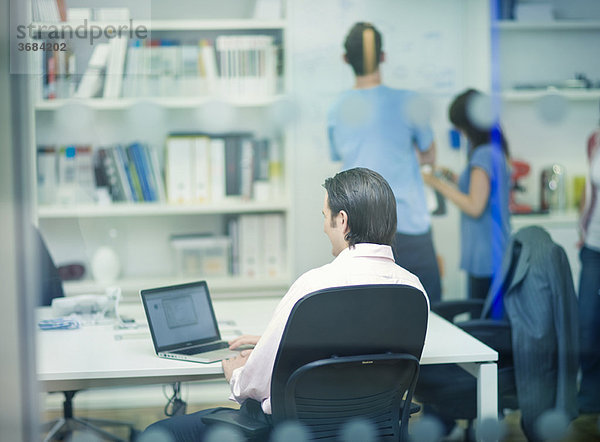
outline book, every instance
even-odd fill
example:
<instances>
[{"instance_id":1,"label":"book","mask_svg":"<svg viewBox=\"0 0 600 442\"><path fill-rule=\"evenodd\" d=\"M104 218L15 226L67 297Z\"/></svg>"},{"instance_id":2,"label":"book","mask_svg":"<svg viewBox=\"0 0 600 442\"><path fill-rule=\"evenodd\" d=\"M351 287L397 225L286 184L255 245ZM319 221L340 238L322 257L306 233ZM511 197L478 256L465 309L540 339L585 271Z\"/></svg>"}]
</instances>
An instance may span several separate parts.
<instances>
[{"instance_id":1,"label":"book","mask_svg":"<svg viewBox=\"0 0 600 442\"><path fill-rule=\"evenodd\" d=\"M60 204L70 205L76 203L77 176L76 153L76 145L61 146L58 153L58 178L57 201Z\"/></svg>"},{"instance_id":2,"label":"book","mask_svg":"<svg viewBox=\"0 0 600 442\"><path fill-rule=\"evenodd\" d=\"M263 243L262 230L260 224L260 215L250 214L244 214L239 216L239 273L241 277L254 278L262 277L264 268L262 257L263 253Z\"/></svg>"},{"instance_id":3,"label":"book","mask_svg":"<svg viewBox=\"0 0 600 442\"><path fill-rule=\"evenodd\" d=\"M190 167L192 158L192 144L193 138L188 136L171 136L167 139L166 156L167 154L166 165L166 173L167 195L168 202L178 204L192 202L192 168Z\"/></svg>"},{"instance_id":4,"label":"book","mask_svg":"<svg viewBox=\"0 0 600 442\"><path fill-rule=\"evenodd\" d=\"M216 62L216 57L214 47L209 40L204 39L200 41L200 53L202 62L203 70L205 74L207 85L208 93L216 93L218 87L217 82L218 78L218 74Z\"/></svg>"},{"instance_id":5,"label":"book","mask_svg":"<svg viewBox=\"0 0 600 442\"><path fill-rule=\"evenodd\" d=\"M121 156L117 147L114 146L109 149L109 153L112 158L113 162L116 172L116 186L118 187L118 191L119 197L118 201L134 201L129 182L126 169L126 159Z\"/></svg>"},{"instance_id":6,"label":"book","mask_svg":"<svg viewBox=\"0 0 600 442\"><path fill-rule=\"evenodd\" d=\"M37 22L53 23L66 20L66 6L64 0L33 0L31 4L33 20Z\"/></svg>"},{"instance_id":7,"label":"book","mask_svg":"<svg viewBox=\"0 0 600 442\"><path fill-rule=\"evenodd\" d=\"M122 164L124 169L127 182L126 188L127 188L125 192L127 197L127 200L135 202L142 201L141 196L136 190L136 185L134 180L137 180L137 175L135 170L132 166L132 164L125 150L122 145L118 144L113 147L116 151L116 156Z\"/></svg>"},{"instance_id":8,"label":"book","mask_svg":"<svg viewBox=\"0 0 600 442\"><path fill-rule=\"evenodd\" d=\"M157 193L158 201L162 202L166 201L165 187L163 175L161 171L160 165L157 154L156 149L149 149L150 160L157 189Z\"/></svg>"},{"instance_id":9,"label":"book","mask_svg":"<svg viewBox=\"0 0 600 442\"><path fill-rule=\"evenodd\" d=\"M200 55L200 45L182 45L180 48L180 65L179 69L180 74L177 91L179 96L195 96L204 94L208 92L208 88L205 80L205 76Z\"/></svg>"},{"instance_id":10,"label":"book","mask_svg":"<svg viewBox=\"0 0 600 442\"><path fill-rule=\"evenodd\" d=\"M210 139L210 165L211 187L211 198L214 203L222 200L226 197L225 184L225 139L216 137Z\"/></svg>"},{"instance_id":11,"label":"book","mask_svg":"<svg viewBox=\"0 0 600 442\"><path fill-rule=\"evenodd\" d=\"M224 95L234 97L241 100L274 95L276 93L277 65L278 60L276 47L273 36L267 35L219 35L215 40L216 55L221 91Z\"/></svg>"},{"instance_id":12,"label":"book","mask_svg":"<svg viewBox=\"0 0 600 442\"><path fill-rule=\"evenodd\" d=\"M56 200L56 195L58 182L57 159L56 146L37 146L37 178L38 200L40 204L54 204Z\"/></svg>"},{"instance_id":13,"label":"book","mask_svg":"<svg viewBox=\"0 0 600 442\"><path fill-rule=\"evenodd\" d=\"M105 80L103 94L104 98L116 98L121 96L124 68L125 57L127 49L127 38L122 36L118 36L111 39L109 45L109 54L107 62Z\"/></svg>"},{"instance_id":14,"label":"book","mask_svg":"<svg viewBox=\"0 0 600 442\"><path fill-rule=\"evenodd\" d=\"M207 136L197 136L194 140L193 180L193 197L194 201L202 203L210 200L210 187L211 183L210 166L210 138Z\"/></svg>"},{"instance_id":15,"label":"book","mask_svg":"<svg viewBox=\"0 0 600 442\"><path fill-rule=\"evenodd\" d=\"M119 173L117 169L115 158L112 147L102 147L98 149L99 162L104 166L104 172L110 196L113 202L125 201L124 191L120 182Z\"/></svg>"},{"instance_id":16,"label":"book","mask_svg":"<svg viewBox=\"0 0 600 442\"><path fill-rule=\"evenodd\" d=\"M262 230L261 234L262 240L264 259L264 267L265 277L272 278L282 277L285 273L286 264L285 243L285 223L283 214L265 214L260 217Z\"/></svg>"},{"instance_id":17,"label":"book","mask_svg":"<svg viewBox=\"0 0 600 442\"><path fill-rule=\"evenodd\" d=\"M84 146L80 145L75 147L76 183L76 203L83 204L95 202L94 162L93 161L93 151L91 146Z\"/></svg>"},{"instance_id":18,"label":"book","mask_svg":"<svg viewBox=\"0 0 600 442\"><path fill-rule=\"evenodd\" d=\"M225 143L225 194L227 197L236 196L241 196L241 155L242 151L241 140L240 136L229 135L224 137Z\"/></svg>"},{"instance_id":19,"label":"book","mask_svg":"<svg viewBox=\"0 0 600 442\"><path fill-rule=\"evenodd\" d=\"M131 153L130 157L137 172L138 179L141 187L142 197L143 195L143 201L153 201L153 196L149 181L149 176L148 171L145 164L143 156L142 148L141 144L136 142L128 146L128 149Z\"/></svg>"},{"instance_id":20,"label":"book","mask_svg":"<svg viewBox=\"0 0 600 442\"><path fill-rule=\"evenodd\" d=\"M45 95L45 99L56 99L56 67L57 57L54 51L49 51L47 61L47 79Z\"/></svg>"},{"instance_id":21,"label":"book","mask_svg":"<svg viewBox=\"0 0 600 442\"><path fill-rule=\"evenodd\" d=\"M105 166L106 159L106 153L104 148L99 148L95 150L94 157L94 173L95 183L96 189L105 189L110 197L110 185Z\"/></svg>"},{"instance_id":22,"label":"book","mask_svg":"<svg viewBox=\"0 0 600 442\"><path fill-rule=\"evenodd\" d=\"M240 138L241 147L240 170L239 169L240 177L240 194L244 200L248 200L252 198L253 194L254 172L254 150L252 138L248 136Z\"/></svg>"},{"instance_id":23,"label":"book","mask_svg":"<svg viewBox=\"0 0 600 442\"><path fill-rule=\"evenodd\" d=\"M78 98L90 98L98 96L102 90L104 83L104 73L108 59L109 49L109 44L105 43L98 43L95 47L87 67L77 89L75 96Z\"/></svg>"},{"instance_id":24,"label":"book","mask_svg":"<svg viewBox=\"0 0 600 442\"><path fill-rule=\"evenodd\" d=\"M231 250L230 269L230 273L235 276L235 275L239 275L240 271L239 266L239 218L235 216L228 219L227 224L227 233L231 240Z\"/></svg>"},{"instance_id":25,"label":"book","mask_svg":"<svg viewBox=\"0 0 600 442\"><path fill-rule=\"evenodd\" d=\"M158 201L158 192L157 185L154 172L152 168L150 157L149 148L147 144L143 143L138 144L141 156L141 159L145 175L145 178L148 188L150 200L148 201Z\"/></svg>"}]
</instances>

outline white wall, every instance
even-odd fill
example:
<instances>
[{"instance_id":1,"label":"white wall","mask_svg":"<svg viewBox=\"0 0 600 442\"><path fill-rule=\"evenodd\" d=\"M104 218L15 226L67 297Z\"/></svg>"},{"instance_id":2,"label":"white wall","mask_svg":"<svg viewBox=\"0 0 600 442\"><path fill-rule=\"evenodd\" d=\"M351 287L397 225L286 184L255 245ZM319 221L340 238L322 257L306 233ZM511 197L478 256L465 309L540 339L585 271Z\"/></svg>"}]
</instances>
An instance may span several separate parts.
<instances>
[{"instance_id":1,"label":"white wall","mask_svg":"<svg viewBox=\"0 0 600 442\"><path fill-rule=\"evenodd\" d=\"M342 61L344 37L355 21L371 21L382 33L386 61L381 66L384 82L390 86L419 90L427 96L432 106L432 122L439 154L439 163L460 170L464 164L463 154L450 149L448 143L447 107L452 95L469 85L487 89L489 84L489 12L486 2L453 0L400 1L396 0L376 0L367 2L329 1L308 0L300 2L290 2L290 18L293 80L292 95L299 108L299 118L295 126L295 183L294 202L296 206L296 273L300 273L331 260L329 241L322 232L322 217L320 213L324 192L320 185L325 178L339 171L339 165L330 162L326 133L326 116L328 108L341 91L353 87L352 69ZM461 274L458 269L458 212L450 206L448 215L433 221L434 237L438 253L445 260L446 274L442 282L447 297L460 297L464 290Z\"/></svg>"}]
</instances>

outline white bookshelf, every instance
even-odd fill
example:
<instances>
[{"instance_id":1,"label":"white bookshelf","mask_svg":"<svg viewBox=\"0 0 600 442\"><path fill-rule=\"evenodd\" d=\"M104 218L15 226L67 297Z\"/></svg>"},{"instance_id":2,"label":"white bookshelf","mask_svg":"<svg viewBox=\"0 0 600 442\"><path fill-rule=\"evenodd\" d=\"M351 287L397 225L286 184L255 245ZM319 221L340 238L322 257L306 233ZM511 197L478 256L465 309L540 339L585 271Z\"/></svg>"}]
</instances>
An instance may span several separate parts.
<instances>
[{"instance_id":1,"label":"white bookshelf","mask_svg":"<svg viewBox=\"0 0 600 442\"><path fill-rule=\"evenodd\" d=\"M197 205L191 204L182 204L178 205L161 203L115 203L105 206L96 204L72 206L38 206L38 219L114 217L138 217L171 215L169 216L188 215L229 214L252 213L287 212L290 208L290 203L285 200L275 201L271 200L266 202L255 202L255 201Z\"/></svg>"},{"instance_id":2,"label":"white bookshelf","mask_svg":"<svg viewBox=\"0 0 600 442\"><path fill-rule=\"evenodd\" d=\"M596 20L566 20L544 21L535 22L535 21L526 22L520 21L505 20L503 21L498 21L493 24L493 28L502 31L570 31L593 30L600 30L600 21Z\"/></svg>"},{"instance_id":3,"label":"white bookshelf","mask_svg":"<svg viewBox=\"0 0 600 442\"><path fill-rule=\"evenodd\" d=\"M554 164L560 164L566 168L566 186L568 201L572 198L571 191L573 178L586 173L585 145L587 137L597 124L600 95L600 58L593 56L600 39L600 20L557 20L550 21L498 21L491 23L493 39L497 39L498 58L492 61L497 63L498 80L502 102L502 123L510 146L511 156L527 162L531 168L529 175L523 181L526 192L517 197L535 210L539 208L541 191L540 175L544 169ZM544 225L557 217L567 219L570 215L545 215L513 216L514 226L532 223ZM592 88L579 87L575 79L577 74L582 74L592 82ZM563 100L544 100L551 97ZM574 229L575 221L571 220Z\"/></svg>"},{"instance_id":4,"label":"white bookshelf","mask_svg":"<svg viewBox=\"0 0 600 442\"><path fill-rule=\"evenodd\" d=\"M266 107L285 100L285 95L279 95L240 99L233 97L223 97L210 95L195 97L147 97L125 98L109 99L97 98L81 99L75 98L63 99L41 100L35 104L35 110L40 111L53 111L69 105L81 105L98 110L123 110L141 104L146 104L155 105L167 109L193 109L218 101L222 102L235 107Z\"/></svg>"},{"instance_id":5,"label":"white bookshelf","mask_svg":"<svg viewBox=\"0 0 600 442\"><path fill-rule=\"evenodd\" d=\"M72 235L81 235L80 244L91 248L80 254L91 256L108 226L116 225L144 232L144 239L130 233L128 245L119 252L120 261L131 259L138 247L153 259L163 261L165 269L173 268L173 255L164 239L168 234L179 234L212 232L218 235L225 232L224 220L233 215L278 213L283 215L286 233L285 270L279 277L246 278L235 276L206 278L215 296L280 296L288 289L292 276L293 214L292 193L291 140L289 129L281 127L276 137L282 143L281 162L283 178L278 195L264 201L230 199L217 203L175 205L155 202L70 205L36 205L35 221L46 236L51 250L64 259L73 243ZM157 30L158 38L199 35L207 30L211 35L243 32L258 33L262 30L279 37L283 52L283 78L279 78L281 93L267 96L243 97L212 95L74 99L41 100L38 96L31 105L36 123L34 135L33 159L38 145L50 144L63 145L57 138L55 124L67 109L87 108L86 117L101 121L89 136L78 129L77 112L67 112L73 119L65 130L74 132L73 143L96 146L111 143L107 138L125 143L135 140L148 141L152 147L162 149L169 132L189 131L190 122L198 109L207 109L212 103L221 102L237 110L244 124L234 131L254 132L254 127L273 117L272 107L287 100L286 89L289 84L288 52L285 19L267 20L247 18L182 19L156 20L134 20L123 24L146 27L150 32ZM135 297L140 288L172 284L189 281L195 278L179 276L177 271L140 273L139 264L133 272L126 272L113 284L121 287L126 297ZM158 136L156 127L148 126L149 140L145 139L146 134L138 129L129 131L123 119L146 106L160 110L166 129ZM91 279L91 263L85 261L86 279L64 283L68 295L101 292L105 287ZM202 112L202 127L195 128L197 132L222 132L216 120L212 131L211 112ZM52 26L60 31L77 26L82 23L34 23L35 28ZM88 26L94 25L103 29L120 23L88 22ZM32 91L38 90L37 79L32 78ZM153 252L152 241L164 241ZM256 127L257 134L262 135L265 127Z\"/></svg>"},{"instance_id":6,"label":"white bookshelf","mask_svg":"<svg viewBox=\"0 0 600 442\"><path fill-rule=\"evenodd\" d=\"M557 95L567 100L576 102L580 101L584 102L589 101L598 101L600 98L600 89L564 89L550 88L543 90L509 90L503 91L501 95L503 100L513 102L529 102L537 100L547 95Z\"/></svg>"},{"instance_id":7,"label":"white bookshelf","mask_svg":"<svg viewBox=\"0 0 600 442\"><path fill-rule=\"evenodd\" d=\"M113 22L87 21L87 26L99 28L105 30L110 27L126 26L143 27L150 31L187 31L210 30L250 30L283 29L287 24L286 20L235 19L218 19L196 20L191 19L171 20L142 20L132 19L131 21ZM39 30L42 34L56 31L60 33L68 33L85 23L81 22L36 22L32 23L34 30Z\"/></svg>"},{"instance_id":8,"label":"white bookshelf","mask_svg":"<svg viewBox=\"0 0 600 442\"><path fill-rule=\"evenodd\" d=\"M284 294L289 287L290 277L287 275L283 277L257 280L248 278L237 277L221 278L215 277L207 279L211 294L217 297L280 296ZM129 277L120 279L118 283L124 294L125 301L136 301L140 289L166 286L196 281L199 279L186 276L173 275L164 277ZM95 293L103 293L106 288L114 284L104 284L88 279L77 281L68 281L63 284L67 296Z\"/></svg>"}]
</instances>

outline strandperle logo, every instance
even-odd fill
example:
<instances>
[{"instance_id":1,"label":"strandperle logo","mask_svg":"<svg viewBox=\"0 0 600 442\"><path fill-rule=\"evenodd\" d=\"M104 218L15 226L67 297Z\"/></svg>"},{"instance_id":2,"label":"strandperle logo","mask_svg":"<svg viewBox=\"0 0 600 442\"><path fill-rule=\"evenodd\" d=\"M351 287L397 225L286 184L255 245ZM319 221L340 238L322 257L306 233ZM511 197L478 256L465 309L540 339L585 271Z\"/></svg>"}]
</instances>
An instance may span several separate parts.
<instances>
[{"instance_id":1,"label":"strandperle logo","mask_svg":"<svg viewBox=\"0 0 600 442\"><path fill-rule=\"evenodd\" d=\"M116 25L107 25L101 26L94 24L89 24L87 19L84 19L82 24L75 26L68 24L40 24L18 25L16 28L16 36L18 40L29 39L42 39L53 40L76 39L89 40L90 45L93 45L95 40L103 38L111 39L118 37L124 37L140 39L146 39L148 35L148 30L146 26L142 25L134 25L132 18L128 23L123 23Z\"/></svg>"}]
</instances>

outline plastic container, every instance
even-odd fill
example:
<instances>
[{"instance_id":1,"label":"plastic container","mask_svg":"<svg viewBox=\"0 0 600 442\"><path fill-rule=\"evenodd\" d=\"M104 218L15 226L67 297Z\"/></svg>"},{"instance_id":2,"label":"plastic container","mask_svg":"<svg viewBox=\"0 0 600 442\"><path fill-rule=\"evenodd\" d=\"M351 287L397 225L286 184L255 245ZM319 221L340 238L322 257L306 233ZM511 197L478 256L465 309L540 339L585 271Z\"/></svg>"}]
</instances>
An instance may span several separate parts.
<instances>
[{"instance_id":1,"label":"plastic container","mask_svg":"<svg viewBox=\"0 0 600 442\"><path fill-rule=\"evenodd\" d=\"M181 276L226 276L230 274L231 239L226 236L187 235L183 236L175 236L171 237L171 244L175 251L176 259L177 273Z\"/></svg>"}]
</instances>

